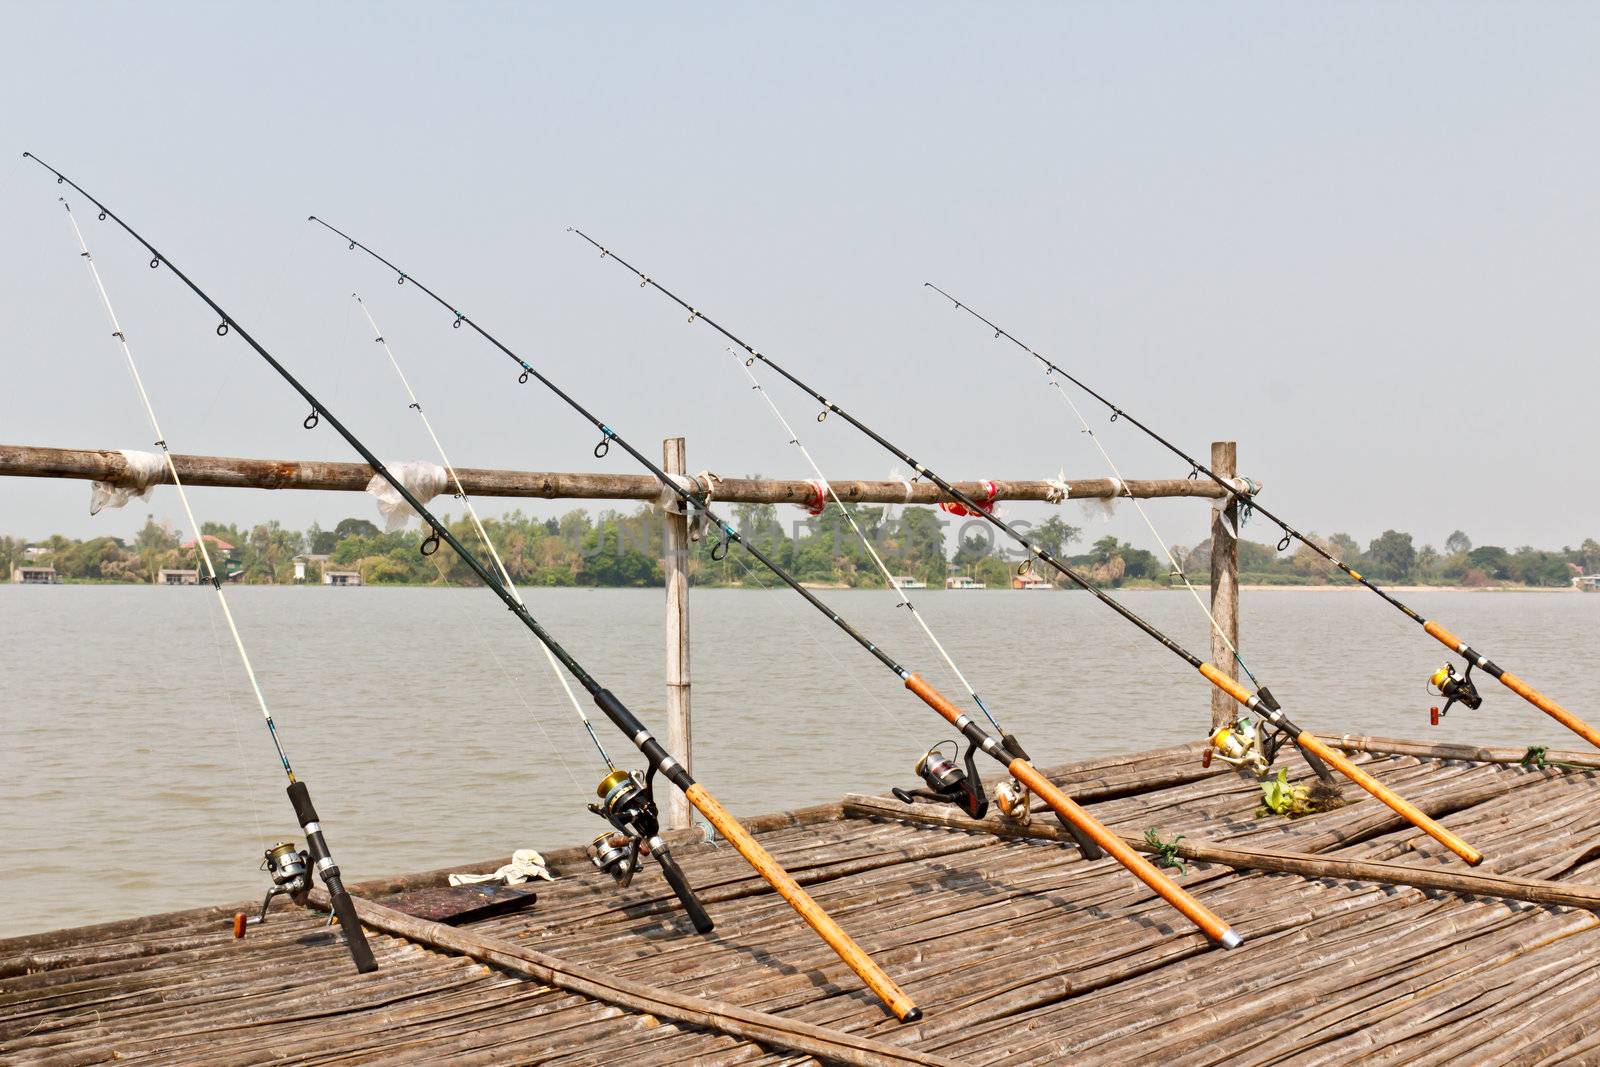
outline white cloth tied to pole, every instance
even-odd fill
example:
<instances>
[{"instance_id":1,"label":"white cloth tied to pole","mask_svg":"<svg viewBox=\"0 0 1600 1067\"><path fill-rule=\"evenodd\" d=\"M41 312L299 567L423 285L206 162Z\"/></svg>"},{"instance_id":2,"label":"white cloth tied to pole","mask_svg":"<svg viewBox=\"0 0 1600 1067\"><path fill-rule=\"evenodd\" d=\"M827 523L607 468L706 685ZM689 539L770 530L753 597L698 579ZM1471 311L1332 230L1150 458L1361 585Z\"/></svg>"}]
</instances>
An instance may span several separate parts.
<instances>
[{"instance_id":1,"label":"white cloth tied to pole","mask_svg":"<svg viewBox=\"0 0 1600 1067\"><path fill-rule=\"evenodd\" d=\"M482 874L452 874L448 876L449 886L456 886L500 882L506 885L515 885L538 879L554 881L554 877L547 868L542 854L532 849L519 849L512 854L511 862L490 873Z\"/></svg>"},{"instance_id":2,"label":"white cloth tied to pole","mask_svg":"<svg viewBox=\"0 0 1600 1067\"><path fill-rule=\"evenodd\" d=\"M96 481L91 482L90 515L94 515L106 508L122 508L134 496L147 501L154 489L154 483L165 468L165 460L160 454L141 451L119 450L127 465L127 470L118 482Z\"/></svg>"},{"instance_id":3,"label":"white cloth tied to pole","mask_svg":"<svg viewBox=\"0 0 1600 1067\"><path fill-rule=\"evenodd\" d=\"M689 533L691 541L699 541L708 521L704 508L690 503L671 488L664 485L658 495L656 503L664 510L672 514L689 516ZM719 476L705 469L693 477L682 474L667 474L673 483L690 495L699 495L708 508L714 497L716 484L721 481Z\"/></svg>"},{"instance_id":4,"label":"white cloth tied to pole","mask_svg":"<svg viewBox=\"0 0 1600 1067\"><path fill-rule=\"evenodd\" d=\"M1047 503L1061 503L1070 497L1070 484L1065 480L1064 469L1057 472L1059 477L1052 479L1045 479L1050 488L1046 498Z\"/></svg>"},{"instance_id":5,"label":"white cloth tied to pole","mask_svg":"<svg viewBox=\"0 0 1600 1067\"><path fill-rule=\"evenodd\" d=\"M426 461L412 461L386 465L389 472L420 502L425 505L449 485L449 474L441 465ZM402 529L416 514L391 484L380 475L374 474L365 491L375 496L387 533Z\"/></svg>"}]
</instances>

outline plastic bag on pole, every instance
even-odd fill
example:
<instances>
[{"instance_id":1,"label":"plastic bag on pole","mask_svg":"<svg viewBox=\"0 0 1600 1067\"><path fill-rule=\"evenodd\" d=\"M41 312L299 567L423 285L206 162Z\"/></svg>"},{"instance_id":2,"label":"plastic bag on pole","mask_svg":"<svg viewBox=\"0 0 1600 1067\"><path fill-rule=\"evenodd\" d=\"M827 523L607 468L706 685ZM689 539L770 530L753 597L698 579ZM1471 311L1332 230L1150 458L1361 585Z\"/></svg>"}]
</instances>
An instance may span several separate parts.
<instances>
[{"instance_id":1,"label":"plastic bag on pole","mask_svg":"<svg viewBox=\"0 0 1600 1067\"><path fill-rule=\"evenodd\" d=\"M387 469L406 489L424 505L445 489L449 483L448 472L440 464L424 461L413 461L388 464ZM403 528L416 514L391 484L380 475L374 475L365 491L376 497L386 532L394 532Z\"/></svg>"}]
</instances>

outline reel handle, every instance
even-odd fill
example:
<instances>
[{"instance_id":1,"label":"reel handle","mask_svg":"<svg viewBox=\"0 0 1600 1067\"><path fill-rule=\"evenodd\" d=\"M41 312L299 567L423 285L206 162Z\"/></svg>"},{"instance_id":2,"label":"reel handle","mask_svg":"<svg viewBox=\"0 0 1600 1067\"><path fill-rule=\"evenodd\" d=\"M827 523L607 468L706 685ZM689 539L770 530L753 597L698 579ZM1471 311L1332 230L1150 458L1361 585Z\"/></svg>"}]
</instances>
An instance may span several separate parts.
<instances>
[{"instance_id":1,"label":"reel handle","mask_svg":"<svg viewBox=\"0 0 1600 1067\"><path fill-rule=\"evenodd\" d=\"M714 929L714 923L694 892L682 870L671 855L669 850L658 838L652 845L651 853L659 863L667 881L688 915L697 933L708 934Z\"/></svg>"}]
</instances>

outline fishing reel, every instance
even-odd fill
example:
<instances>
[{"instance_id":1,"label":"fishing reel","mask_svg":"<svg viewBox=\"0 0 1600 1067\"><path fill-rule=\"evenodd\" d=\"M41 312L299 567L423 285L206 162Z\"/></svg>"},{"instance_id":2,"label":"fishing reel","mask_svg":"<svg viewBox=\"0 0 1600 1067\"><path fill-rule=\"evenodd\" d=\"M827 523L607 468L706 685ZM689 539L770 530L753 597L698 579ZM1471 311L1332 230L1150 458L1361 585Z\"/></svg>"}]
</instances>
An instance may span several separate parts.
<instances>
[{"instance_id":1,"label":"fishing reel","mask_svg":"<svg viewBox=\"0 0 1600 1067\"><path fill-rule=\"evenodd\" d=\"M1453 665L1447 662L1429 677L1428 692L1444 697L1446 701L1442 708L1437 706L1430 708L1430 720L1432 725L1437 726L1442 716L1448 713L1450 707L1459 702L1471 710L1477 710L1481 705L1483 699L1471 677L1474 664L1469 662L1463 675L1456 676Z\"/></svg>"},{"instance_id":2,"label":"fishing reel","mask_svg":"<svg viewBox=\"0 0 1600 1067\"><path fill-rule=\"evenodd\" d=\"M233 922L233 930L235 938L243 938L248 927L264 923L269 908L274 898L283 894L297 903L303 903L311 888L310 857L306 851L298 850L293 842L280 842L267 849L259 869L268 872L273 883L263 899L259 914L255 917L249 917L243 912L236 913Z\"/></svg>"},{"instance_id":3,"label":"fishing reel","mask_svg":"<svg viewBox=\"0 0 1600 1067\"><path fill-rule=\"evenodd\" d=\"M1266 777L1284 739L1281 733L1270 728L1263 730L1262 725L1247 717L1241 717L1232 723L1218 728L1210 737L1210 746L1203 756L1202 765L1208 767L1213 756L1232 767L1242 776L1259 780Z\"/></svg>"},{"instance_id":4,"label":"fishing reel","mask_svg":"<svg viewBox=\"0 0 1600 1067\"><path fill-rule=\"evenodd\" d=\"M1028 826L1031 822L1031 790L1014 778L1009 778L995 789L994 804L1003 815L1019 826Z\"/></svg>"},{"instance_id":5,"label":"fishing reel","mask_svg":"<svg viewBox=\"0 0 1600 1067\"><path fill-rule=\"evenodd\" d=\"M948 738L931 747L915 762L914 771L929 788L908 791L895 787L891 792L904 803L913 804L919 799L955 805L971 818L980 819L987 813L988 803L981 778L975 764L976 742L969 743L965 756L965 770L954 761L959 747L958 743ZM947 756L941 750L946 743L952 746L951 754Z\"/></svg>"},{"instance_id":6,"label":"fishing reel","mask_svg":"<svg viewBox=\"0 0 1600 1067\"><path fill-rule=\"evenodd\" d=\"M642 778L635 772L617 769L607 774L596 789L601 803L588 805L589 810L605 818L615 831L601 834L590 844L590 857L596 868L612 876L620 888L628 886L637 870L639 855L646 845L659 834L659 814L653 799L653 784L648 777Z\"/></svg>"},{"instance_id":7,"label":"fishing reel","mask_svg":"<svg viewBox=\"0 0 1600 1067\"><path fill-rule=\"evenodd\" d=\"M589 810L605 818L614 830L595 837L587 849L590 859L597 869L611 876L619 888L628 887L640 865L640 856L647 853L657 860L669 884L690 917L696 931L703 934L711 932L714 924L697 898L660 835L659 812L653 797L653 781L656 769L653 765L643 777L637 773L614 768L601 780L596 791L600 803L588 805Z\"/></svg>"}]
</instances>

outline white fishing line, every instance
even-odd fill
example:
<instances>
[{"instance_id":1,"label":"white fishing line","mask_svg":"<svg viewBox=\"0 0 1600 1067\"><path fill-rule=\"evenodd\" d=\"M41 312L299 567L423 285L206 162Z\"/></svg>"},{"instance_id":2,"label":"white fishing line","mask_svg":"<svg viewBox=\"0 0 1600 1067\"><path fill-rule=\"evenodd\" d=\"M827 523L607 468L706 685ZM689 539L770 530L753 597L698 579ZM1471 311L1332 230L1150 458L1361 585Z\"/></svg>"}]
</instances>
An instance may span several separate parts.
<instances>
[{"instance_id":1,"label":"white fishing line","mask_svg":"<svg viewBox=\"0 0 1600 1067\"><path fill-rule=\"evenodd\" d=\"M162 431L124 331L115 312L100 274L69 204L63 197L60 202L65 207L81 252L126 361L131 376L156 438L154 443L163 456L173 485L180 499L199 554L216 595L256 703L262 713L279 759L291 783L297 780L277 734L276 725L225 594L200 527Z\"/></svg>"},{"instance_id":2,"label":"white fishing line","mask_svg":"<svg viewBox=\"0 0 1600 1067\"><path fill-rule=\"evenodd\" d=\"M1084 434L1089 437L1111 471L1118 488L1133 504L1153 537L1161 547L1172 567L1172 573L1176 574L1206 617L1214 634L1220 638L1230 653L1255 684L1255 679L1234 645L1194 586L1166 540L1162 537L1139 499L1126 488L1127 482L1106 448L1068 392L1054 376L1054 371L1047 369L1046 374L1049 384L1074 413Z\"/></svg>"},{"instance_id":3,"label":"white fishing line","mask_svg":"<svg viewBox=\"0 0 1600 1067\"><path fill-rule=\"evenodd\" d=\"M760 395L774 416L790 436L789 443L799 450L815 474L822 488L840 509L890 587L898 597L954 676L966 690L976 705L999 731L1001 727L945 647L898 583L852 513L846 507L799 436L752 371L753 357L744 357L736 349L728 348L750 382L753 391Z\"/></svg>"},{"instance_id":4,"label":"white fishing line","mask_svg":"<svg viewBox=\"0 0 1600 1067\"><path fill-rule=\"evenodd\" d=\"M375 341L382 346L410 401L410 408L416 412L427 432L455 488L455 493L462 502L480 541L489 553L505 587L520 608L527 606L464 488L458 474L395 355L370 310L358 294L351 294L372 327ZM608 768L614 765L554 654L530 632L526 635L529 643L539 648L586 731ZM578 780L544 727L541 717L535 713L518 686L512 686L539 730L577 786ZM490 645L491 654L505 673L505 668Z\"/></svg>"}]
</instances>

